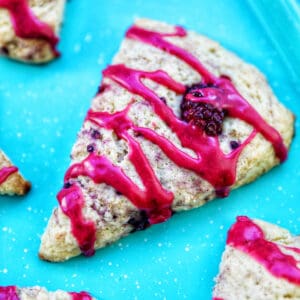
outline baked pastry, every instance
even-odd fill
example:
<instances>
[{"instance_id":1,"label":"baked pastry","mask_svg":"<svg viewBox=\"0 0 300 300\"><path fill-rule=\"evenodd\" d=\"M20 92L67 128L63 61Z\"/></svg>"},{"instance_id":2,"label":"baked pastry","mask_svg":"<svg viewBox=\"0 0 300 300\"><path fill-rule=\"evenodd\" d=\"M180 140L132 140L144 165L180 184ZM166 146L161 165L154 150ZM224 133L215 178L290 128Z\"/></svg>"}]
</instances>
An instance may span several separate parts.
<instances>
[{"instance_id":1,"label":"baked pastry","mask_svg":"<svg viewBox=\"0 0 300 300\"><path fill-rule=\"evenodd\" d=\"M15 59L25 62L36 63L45 63L60 55L56 48L59 39L58 34L62 22L65 0L0 0L0 53L9 57Z\"/></svg>"},{"instance_id":2,"label":"baked pastry","mask_svg":"<svg viewBox=\"0 0 300 300\"><path fill-rule=\"evenodd\" d=\"M285 159L293 134L294 117L275 97L262 74L254 67L246 63L211 40L192 32L188 32L181 28L149 20L140 20L126 32L126 38L112 64L103 73L103 81L87 115L71 154L71 166L66 172L63 189L57 195L60 206L54 210L42 239L39 254L42 259L53 261L62 261L82 253L88 256L93 254L95 249L100 248L134 231L144 229L153 224L165 221L175 212L200 206L217 196L222 197L227 196L230 190L251 181Z\"/></svg>"},{"instance_id":3,"label":"baked pastry","mask_svg":"<svg viewBox=\"0 0 300 300\"><path fill-rule=\"evenodd\" d=\"M86 292L67 292L60 290L54 292L50 292L43 288L38 286L32 287L22 288L15 286L0 286L0 299L17 300L45 300L49 299L54 300L90 300L95 299Z\"/></svg>"},{"instance_id":4,"label":"baked pastry","mask_svg":"<svg viewBox=\"0 0 300 300\"><path fill-rule=\"evenodd\" d=\"M252 220L247 217L238 217L236 222L228 232L227 243L220 266L220 272L216 279L216 284L214 288L213 295L213 300L247 300L300 299L300 268L299 264L300 256L300 241L299 237L292 236L288 231L275 225L258 220Z\"/></svg>"},{"instance_id":5,"label":"baked pastry","mask_svg":"<svg viewBox=\"0 0 300 300\"><path fill-rule=\"evenodd\" d=\"M27 193L30 189L31 185L28 181L25 180L18 170L18 168L12 164L12 163L9 159L4 153L4 152L0 150L0 195L23 195Z\"/></svg>"}]
</instances>

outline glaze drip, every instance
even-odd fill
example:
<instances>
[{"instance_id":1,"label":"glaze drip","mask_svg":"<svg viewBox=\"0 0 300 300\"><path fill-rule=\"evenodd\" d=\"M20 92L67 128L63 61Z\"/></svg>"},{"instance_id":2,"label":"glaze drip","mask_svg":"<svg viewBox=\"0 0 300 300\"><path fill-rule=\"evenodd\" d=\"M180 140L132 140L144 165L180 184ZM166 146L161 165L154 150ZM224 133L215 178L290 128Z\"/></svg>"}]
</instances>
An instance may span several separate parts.
<instances>
[{"instance_id":1,"label":"glaze drip","mask_svg":"<svg viewBox=\"0 0 300 300\"><path fill-rule=\"evenodd\" d=\"M92 298L88 293L84 292L75 293L77 292L75 292L71 292L69 293L72 298L72 300L92 300Z\"/></svg>"},{"instance_id":2,"label":"glaze drip","mask_svg":"<svg viewBox=\"0 0 300 300\"><path fill-rule=\"evenodd\" d=\"M59 202L61 208L64 214L70 218L71 224L72 232L77 241L81 251L86 256L90 256L94 254L94 245L96 238L96 231L95 224L91 221L86 220L83 216L83 212L84 198L82 194L81 189L75 184L63 189L58 193L57 198Z\"/></svg>"},{"instance_id":3,"label":"glaze drip","mask_svg":"<svg viewBox=\"0 0 300 300\"><path fill-rule=\"evenodd\" d=\"M54 31L49 25L39 20L32 12L26 0L0 0L0 8L7 9L9 12L11 18L15 33L18 37L28 39L40 39L44 40L48 42L55 56L59 56L59 53L56 49L59 40Z\"/></svg>"},{"instance_id":4,"label":"glaze drip","mask_svg":"<svg viewBox=\"0 0 300 300\"><path fill-rule=\"evenodd\" d=\"M19 298L17 294L17 290L16 286L11 286L1 287L0 285L0 300L19 300Z\"/></svg>"},{"instance_id":5,"label":"glaze drip","mask_svg":"<svg viewBox=\"0 0 300 300\"><path fill-rule=\"evenodd\" d=\"M272 274L276 277L284 279L296 285L300 285L300 270L298 266L298 261L293 256L283 253L279 247L279 246L274 243L267 240L262 229L250 219L244 216L237 217L237 222L233 225L229 231L227 241L227 245L231 246L247 254L252 257ZM287 248L299 254L299 248L295 251L291 248Z\"/></svg>"},{"instance_id":6,"label":"glaze drip","mask_svg":"<svg viewBox=\"0 0 300 300\"><path fill-rule=\"evenodd\" d=\"M236 168L239 156L248 143L260 132L272 145L279 160L283 161L287 155L287 150L278 132L264 121L263 119L255 110L237 91L230 80L226 76L217 77L212 74L190 53L166 40L165 37L175 37L184 38L187 34L183 28L175 26L175 32L166 34L146 30L133 25L127 32L126 37L146 43L174 55L188 64L202 76L202 82L198 85L197 97L193 94L186 94L187 87L171 78L163 69L152 72L146 72L129 68L122 64L109 66L103 73L104 78L109 78L133 94L140 96L150 104L155 114L176 134L183 148L189 148L196 154L196 158L190 156L179 149L169 140L149 128L138 127L128 116L128 112L132 104L131 102L124 110L113 113L89 111L85 120L95 124L99 127L113 131L120 138L127 142L129 150L129 159L135 168L143 183L145 189L140 189L126 175L120 167L114 165L104 156L91 153L81 162L70 167L66 174L65 181L75 179L79 176L88 176L96 183L104 183L111 186L124 195L139 209L146 212L151 224L162 222L168 219L172 214L171 206L175 196L163 188L142 149L136 136L140 135L160 148L168 158L180 167L193 171L211 184L215 189L217 196L223 197L227 196L236 179ZM223 154L217 136L208 136L204 130L177 117L172 110L155 92L143 84L143 79L149 79L164 86L180 95L186 95L188 101L205 103L213 106L220 110L226 110L226 116L243 120L253 127L252 132L244 142L233 148L229 154ZM74 197L82 204L84 200L82 195L72 196L73 192L64 189L65 193L61 199L65 198ZM71 220L73 224L86 222L80 213ZM84 240L79 232L73 232L81 249L80 242ZM100 88L99 93L108 87L106 83L103 89ZM67 205L64 212L68 215ZM133 130L134 136L129 133Z\"/></svg>"},{"instance_id":7,"label":"glaze drip","mask_svg":"<svg viewBox=\"0 0 300 300\"><path fill-rule=\"evenodd\" d=\"M0 184L1 184L6 181L9 176L18 171L18 168L14 166L9 166L11 167L4 167L0 169Z\"/></svg>"}]
</instances>

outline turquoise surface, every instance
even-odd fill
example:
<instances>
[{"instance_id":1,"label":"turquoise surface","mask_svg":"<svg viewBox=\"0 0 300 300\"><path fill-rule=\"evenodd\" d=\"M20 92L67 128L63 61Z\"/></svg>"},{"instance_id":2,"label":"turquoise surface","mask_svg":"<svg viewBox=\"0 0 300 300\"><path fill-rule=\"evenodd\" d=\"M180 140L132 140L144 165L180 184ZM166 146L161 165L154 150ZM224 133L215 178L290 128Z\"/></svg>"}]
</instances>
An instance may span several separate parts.
<instances>
[{"instance_id":1,"label":"turquoise surface","mask_svg":"<svg viewBox=\"0 0 300 300\"><path fill-rule=\"evenodd\" d=\"M61 186L64 172L69 163L69 153L86 112L101 80L101 71L109 64L123 37L124 33L135 17L147 17L181 25L215 39L247 61L254 64L264 72L276 94L296 115L300 114L299 65L299 7L295 1L234 1L230 0L160 1L124 1L108 0L68 1L59 47L63 56L51 64L39 67L26 65L0 58L0 147L6 151L33 185L32 191L24 198L0 197L0 285L16 284L22 286L42 285L51 290L64 289L76 291L87 290L99 299L211 299L211 293L226 238L226 231L238 215L260 218L282 225L296 234L300 232L300 161L299 157L300 137L296 134L287 161L253 183L232 192L228 198L215 200L201 208L176 215L166 223L157 225L145 231L136 233L100 251L91 258L80 257L58 264L41 261L37 255L41 235L53 208L57 204L55 196ZM296 131L299 132L299 116L296 122Z\"/></svg>"}]
</instances>

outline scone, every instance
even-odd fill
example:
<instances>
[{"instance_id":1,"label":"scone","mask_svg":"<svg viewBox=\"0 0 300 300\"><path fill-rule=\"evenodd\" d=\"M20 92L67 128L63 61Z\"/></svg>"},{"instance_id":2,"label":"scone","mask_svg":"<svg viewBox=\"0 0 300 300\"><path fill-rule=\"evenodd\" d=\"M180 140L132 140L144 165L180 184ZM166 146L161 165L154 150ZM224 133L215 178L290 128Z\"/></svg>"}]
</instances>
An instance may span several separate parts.
<instances>
[{"instance_id":1,"label":"scone","mask_svg":"<svg viewBox=\"0 0 300 300\"><path fill-rule=\"evenodd\" d=\"M299 237L292 236L288 231L275 225L258 220L252 220L247 217L238 217L236 222L231 228L228 233L226 249L223 255L219 274L216 279L216 284L213 293L213 300L267 300L300 299L300 241Z\"/></svg>"},{"instance_id":2,"label":"scone","mask_svg":"<svg viewBox=\"0 0 300 300\"><path fill-rule=\"evenodd\" d=\"M45 63L60 55L56 48L59 40L58 35L60 27L62 22L65 0L0 0L0 54L7 56L11 58L25 62L36 63Z\"/></svg>"},{"instance_id":3,"label":"scone","mask_svg":"<svg viewBox=\"0 0 300 300\"><path fill-rule=\"evenodd\" d=\"M54 292L50 292L43 288L38 286L32 287L22 288L15 286L0 286L0 299L13 300L93 300L94 298L86 292L67 292L60 290Z\"/></svg>"},{"instance_id":4,"label":"scone","mask_svg":"<svg viewBox=\"0 0 300 300\"><path fill-rule=\"evenodd\" d=\"M279 163L285 160L293 134L294 117L275 97L262 74L254 67L244 62L233 54L207 38L181 28L149 20L140 20L127 31L125 39L111 66L104 70L102 83L92 103L71 154L71 165L66 173L63 187L57 196L60 206L54 210L42 239L39 255L43 260L62 261L79 254L92 255L94 251L134 231L144 229L153 224L165 221L175 212L201 206L213 198L227 196L232 189L249 182Z\"/></svg>"},{"instance_id":5,"label":"scone","mask_svg":"<svg viewBox=\"0 0 300 300\"><path fill-rule=\"evenodd\" d=\"M26 181L20 173L17 167L13 165L11 161L9 159L4 153L4 152L0 150L0 195L23 195L27 193L30 189L31 185L28 181Z\"/></svg>"}]
</instances>

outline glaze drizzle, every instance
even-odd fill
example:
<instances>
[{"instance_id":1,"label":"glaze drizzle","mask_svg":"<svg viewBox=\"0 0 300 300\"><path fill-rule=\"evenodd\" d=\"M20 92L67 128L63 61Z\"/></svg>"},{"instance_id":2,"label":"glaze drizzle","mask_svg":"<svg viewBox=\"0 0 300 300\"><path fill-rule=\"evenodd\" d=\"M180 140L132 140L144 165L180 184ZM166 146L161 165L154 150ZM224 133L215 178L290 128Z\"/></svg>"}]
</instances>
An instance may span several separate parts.
<instances>
[{"instance_id":1,"label":"glaze drizzle","mask_svg":"<svg viewBox=\"0 0 300 300\"><path fill-rule=\"evenodd\" d=\"M0 184L4 183L7 179L9 176L18 171L18 168L14 166L9 166L11 167L4 167L0 169Z\"/></svg>"},{"instance_id":2,"label":"glaze drizzle","mask_svg":"<svg viewBox=\"0 0 300 300\"><path fill-rule=\"evenodd\" d=\"M19 298L17 294L17 291L16 286L8 286L4 287L0 286L0 300L19 300Z\"/></svg>"},{"instance_id":3,"label":"glaze drizzle","mask_svg":"<svg viewBox=\"0 0 300 300\"><path fill-rule=\"evenodd\" d=\"M179 94L184 94L186 90L185 86L171 78L166 72L159 70L152 72L146 72L129 68L124 65L111 65L103 72L103 76L114 81L133 94L140 96L149 103L156 114L177 136L183 147L191 149L196 154L196 158L191 157L176 147L173 143L149 128L137 127L128 116L131 103L122 111L113 113L89 111L85 120L95 124L99 127L111 130L120 138L127 142L129 149L129 158L143 182L144 187L143 191L133 183L120 168L112 164L106 157L91 152L82 162L74 164L66 173L65 182L80 176L88 176L96 183L106 183L125 195L138 209L146 211L151 225L167 220L172 214L171 206L175 196L163 188L136 138L128 133L129 129L156 145L178 166L195 172L212 185L215 189L217 196L227 196L236 178L236 166L240 154L249 142L259 133L272 143L275 152L280 161L285 161L287 154L287 150L279 133L267 123L263 119L255 110L238 92L228 78L214 76L190 53L163 38L175 36L183 38L188 34L182 27L175 27L175 32L166 34L146 30L133 25L127 32L126 37L146 43L174 55L184 61L200 74L202 78L202 83L212 86L200 89L202 97L189 96L188 100L209 103L219 108L225 109L230 117L238 118L252 125L253 131L245 141L228 154L224 154L220 147L218 137L206 135L204 131L178 118L167 104L153 91L143 84L143 79L149 79L162 85ZM83 223L81 210L84 202L81 195L73 196L73 191L64 190L63 198L73 198L72 201L66 200L70 205L74 199L79 203L71 207L76 206L76 212L71 220L72 228ZM79 244L83 240L79 233L72 231ZM69 208L66 206L63 211L68 215Z\"/></svg>"},{"instance_id":4,"label":"glaze drizzle","mask_svg":"<svg viewBox=\"0 0 300 300\"><path fill-rule=\"evenodd\" d=\"M72 299L73 300L92 300L92 297L86 292L78 292L80 293L73 292L68 293L71 295Z\"/></svg>"},{"instance_id":5,"label":"glaze drizzle","mask_svg":"<svg viewBox=\"0 0 300 300\"><path fill-rule=\"evenodd\" d=\"M298 266L299 261L296 260L293 256L283 253L279 247L279 246L274 243L267 240L262 229L250 219L244 216L237 217L237 222L233 225L229 231L227 241L227 245L231 246L251 256L252 257L272 274L276 277L284 279L296 285L300 285L300 270ZM286 247L290 250L299 254L299 249L294 250L292 247Z\"/></svg>"},{"instance_id":6,"label":"glaze drizzle","mask_svg":"<svg viewBox=\"0 0 300 300\"><path fill-rule=\"evenodd\" d=\"M14 29L16 35L21 38L28 39L40 39L44 40L48 42L55 56L59 56L59 52L57 51L56 47L59 41L59 39L56 35L53 29L46 23L41 21L34 15L29 6L27 0L0 0L0 8L7 9L9 12Z\"/></svg>"}]
</instances>

